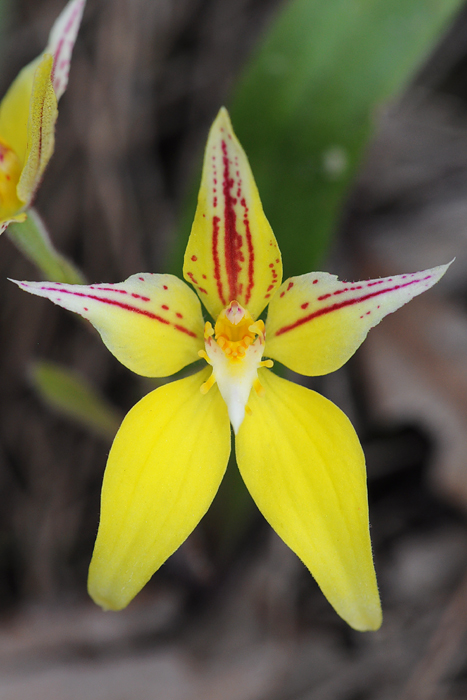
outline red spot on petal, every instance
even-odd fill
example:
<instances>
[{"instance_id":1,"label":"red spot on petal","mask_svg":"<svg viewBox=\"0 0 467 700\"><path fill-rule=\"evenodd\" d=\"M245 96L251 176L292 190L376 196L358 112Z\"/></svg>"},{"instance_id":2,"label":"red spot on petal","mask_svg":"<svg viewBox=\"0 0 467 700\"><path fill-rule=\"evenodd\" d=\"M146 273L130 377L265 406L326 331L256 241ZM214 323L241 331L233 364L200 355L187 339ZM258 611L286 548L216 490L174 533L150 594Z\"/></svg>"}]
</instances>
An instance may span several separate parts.
<instances>
[{"instance_id":1,"label":"red spot on petal","mask_svg":"<svg viewBox=\"0 0 467 700\"><path fill-rule=\"evenodd\" d=\"M288 285L287 290L288 292L294 285L294 284L291 280Z\"/></svg>"},{"instance_id":2,"label":"red spot on petal","mask_svg":"<svg viewBox=\"0 0 467 700\"><path fill-rule=\"evenodd\" d=\"M183 315L181 313L177 312L176 311L176 316L181 319L183 318Z\"/></svg>"},{"instance_id":3,"label":"red spot on petal","mask_svg":"<svg viewBox=\"0 0 467 700\"><path fill-rule=\"evenodd\" d=\"M168 311L169 309L170 308L166 305L162 305L161 308Z\"/></svg>"},{"instance_id":4,"label":"red spot on petal","mask_svg":"<svg viewBox=\"0 0 467 700\"><path fill-rule=\"evenodd\" d=\"M163 289L166 290L168 290L168 287L165 285L163 285Z\"/></svg>"},{"instance_id":5,"label":"red spot on petal","mask_svg":"<svg viewBox=\"0 0 467 700\"><path fill-rule=\"evenodd\" d=\"M302 304L301 307L302 309L306 309L309 305L309 302L306 302Z\"/></svg>"},{"instance_id":6,"label":"red spot on petal","mask_svg":"<svg viewBox=\"0 0 467 700\"><path fill-rule=\"evenodd\" d=\"M317 284L318 283L318 279L314 279L316 280L313 280L312 284Z\"/></svg>"},{"instance_id":7,"label":"red spot on petal","mask_svg":"<svg viewBox=\"0 0 467 700\"><path fill-rule=\"evenodd\" d=\"M196 255L192 255L191 260L193 261L197 261L197 257Z\"/></svg>"}]
</instances>

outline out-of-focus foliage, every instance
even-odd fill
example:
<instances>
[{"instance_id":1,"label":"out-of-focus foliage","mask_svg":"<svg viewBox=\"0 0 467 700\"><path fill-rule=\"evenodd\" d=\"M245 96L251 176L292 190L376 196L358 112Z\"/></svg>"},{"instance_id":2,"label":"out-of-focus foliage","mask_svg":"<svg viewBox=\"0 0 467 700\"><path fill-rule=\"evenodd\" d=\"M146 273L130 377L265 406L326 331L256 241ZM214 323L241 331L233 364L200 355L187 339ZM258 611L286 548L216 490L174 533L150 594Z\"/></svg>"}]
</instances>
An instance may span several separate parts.
<instances>
[{"instance_id":1,"label":"out-of-focus foliage","mask_svg":"<svg viewBox=\"0 0 467 700\"><path fill-rule=\"evenodd\" d=\"M231 111L234 127L250 159L266 212L281 246L286 277L291 269L297 274L317 267L328 248L348 187L354 176L377 116L377 108L400 91L417 69L455 12L463 4L458 0L295 0L285 5L247 66L233 97Z\"/></svg>"},{"instance_id":2,"label":"out-of-focus foliage","mask_svg":"<svg viewBox=\"0 0 467 700\"><path fill-rule=\"evenodd\" d=\"M43 399L56 410L70 417L75 421L89 428L95 433L108 440L113 439L123 416L90 385L78 374L68 369L51 362L39 361L32 365L30 372L31 380L36 390Z\"/></svg>"},{"instance_id":3,"label":"out-of-focus foliage","mask_svg":"<svg viewBox=\"0 0 467 700\"><path fill-rule=\"evenodd\" d=\"M22 223L12 223L7 230L7 235L24 255L39 268L44 278L54 282L74 284L85 284L85 278L75 265L55 249L43 223L35 210L29 208L27 220Z\"/></svg>"}]
</instances>

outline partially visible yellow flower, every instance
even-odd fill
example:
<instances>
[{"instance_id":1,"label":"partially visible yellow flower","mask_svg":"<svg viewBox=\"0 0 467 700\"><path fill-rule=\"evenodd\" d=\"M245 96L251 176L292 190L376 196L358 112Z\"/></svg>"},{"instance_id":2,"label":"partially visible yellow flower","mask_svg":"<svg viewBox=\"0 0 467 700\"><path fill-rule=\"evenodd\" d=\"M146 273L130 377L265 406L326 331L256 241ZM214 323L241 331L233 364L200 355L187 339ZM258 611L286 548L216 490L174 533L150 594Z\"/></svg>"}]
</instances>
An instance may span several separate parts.
<instances>
[{"instance_id":1,"label":"partially visible yellow flower","mask_svg":"<svg viewBox=\"0 0 467 700\"><path fill-rule=\"evenodd\" d=\"M204 322L199 299L185 283L171 275L139 273L120 284L75 285L17 282L22 289L49 299L91 321L112 353L126 366L143 376L166 377L202 357L209 365L187 377L165 385L146 396L127 415L112 446L103 483L101 521L89 574L89 593L104 608L117 610L126 606L161 565L180 546L206 512L224 475L231 448L230 420L234 430L237 462L245 483L265 518L310 570L334 609L356 630L375 630L381 625L381 610L370 544L364 456L355 431L341 410L317 393L272 374L270 357L305 375L321 375L338 369L351 357L374 324L437 282L447 269L447 265L422 272L355 283L341 282L334 275L318 272L282 280L281 254L263 210L247 159L234 133L227 113L223 108L212 126L207 145L197 211L185 255L184 273L216 323ZM258 317L269 303L266 324Z\"/></svg>"},{"instance_id":2,"label":"partially visible yellow flower","mask_svg":"<svg viewBox=\"0 0 467 700\"><path fill-rule=\"evenodd\" d=\"M27 217L24 211L31 203L54 148L54 132L57 115L57 103L67 86L70 60L86 0L70 0L56 21L49 36L48 44L43 54L23 68L0 103L0 234L12 221L21 222Z\"/></svg>"}]
</instances>

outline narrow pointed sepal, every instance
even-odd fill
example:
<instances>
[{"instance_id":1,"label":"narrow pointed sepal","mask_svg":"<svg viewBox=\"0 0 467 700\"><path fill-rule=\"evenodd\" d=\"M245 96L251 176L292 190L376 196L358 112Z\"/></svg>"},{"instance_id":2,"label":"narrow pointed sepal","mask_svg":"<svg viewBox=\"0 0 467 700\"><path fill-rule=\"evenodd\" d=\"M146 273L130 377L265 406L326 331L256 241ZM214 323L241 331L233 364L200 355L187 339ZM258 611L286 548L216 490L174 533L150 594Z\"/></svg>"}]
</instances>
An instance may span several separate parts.
<instances>
[{"instance_id":1,"label":"narrow pointed sepal","mask_svg":"<svg viewBox=\"0 0 467 700\"><path fill-rule=\"evenodd\" d=\"M172 275L141 273L132 276L122 283L114 284L74 285L46 282L14 282L24 291L47 298L64 308L79 314L92 323L99 332L104 343L120 362L136 373L145 376L169 376L189 364L198 360L198 351L204 347L203 336L203 321L200 303L195 293L182 281Z\"/></svg>"},{"instance_id":2,"label":"narrow pointed sepal","mask_svg":"<svg viewBox=\"0 0 467 700\"><path fill-rule=\"evenodd\" d=\"M184 276L196 289L203 303L214 318L232 301L237 300L256 319L267 304L282 280L282 269L281 256L275 237L263 211L257 188L246 156L233 131L227 111L223 107L211 127L205 153L202 178L198 199L198 205L184 259Z\"/></svg>"},{"instance_id":3,"label":"narrow pointed sepal","mask_svg":"<svg viewBox=\"0 0 467 700\"><path fill-rule=\"evenodd\" d=\"M263 398L252 392L249 403L251 412L245 416L236 439L236 452L238 465L247 487L263 515L289 547L296 553L309 569L326 597L339 615L352 627L361 631L379 629L382 617L370 543L364 455L352 425L340 409L317 393L278 377L264 368L257 373L265 391Z\"/></svg>"},{"instance_id":4,"label":"narrow pointed sepal","mask_svg":"<svg viewBox=\"0 0 467 700\"><path fill-rule=\"evenodd\" d=\"M44 53L51 53L54 59L52 81L56 97L58 101L66 89L68 83L69 69L74 46L81 22L86 0L70 0L55 22L50 33L48 43Z\"/></svg>"},{"instance_id":5,"label":"narrow pointed sepal","mask_svg":"<svg viewBox=\"0 0 467 700\"><path fill-rule=\"evenodd\" d=\"M126 417L113 443L104 477L99 530L89 571L88 590L94 601L105 609L119 610L126 606L170 555L180 546L202 518L212 501L225 471L230 452L230 429L226 406L215 386L204 396L199 390L211 371L207 368L201 372L157 389L139 402Z\"/></svg>"},{"instance_id":6,"label":"narrow pointed sepal","mask_svg":"<svg viewBox=\"0 0 467 700\"><path fill-rule=\"evenodd\" d=\"M369 330L376 325L385 317L437 283L449 267L450 263L420 272L353 283L339 281L336 276L322 272L306 274L286 280L271 302L268 311L265 355L277 360L296 372L310 376L318 376L337 370L353 355L365 338Z\"/></svg>"}]
</instances>

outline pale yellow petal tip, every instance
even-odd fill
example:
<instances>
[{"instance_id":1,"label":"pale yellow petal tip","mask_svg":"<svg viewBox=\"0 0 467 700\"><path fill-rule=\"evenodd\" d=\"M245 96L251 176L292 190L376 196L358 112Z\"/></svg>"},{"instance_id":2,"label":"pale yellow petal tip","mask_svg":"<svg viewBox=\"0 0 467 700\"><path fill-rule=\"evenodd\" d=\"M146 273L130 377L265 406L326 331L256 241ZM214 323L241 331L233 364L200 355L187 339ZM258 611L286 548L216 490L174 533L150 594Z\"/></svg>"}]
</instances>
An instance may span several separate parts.
<instances>
[{"instance_id":1,"label":"pale yellow petal tip","mask_svg":"<svg viewBox=\"0 0 467 700\"><path fill-rule=\"evenodd\" d=\"M105 611L119 611L125 608L132 601L125 597L122 590L114 591L112 590L108 583L105 585L100 585L94 581L91 572L88 581L88 592L93 601Z\"/></svg>"},{"instance_id":2,"label":"pale yellow petal tip","mask_svg":"<svg viewBox=\"0 0 467 700\"><path fill-rule=\"evenodd\" d=\"M236 143L238 143L238 140L235 134L228 110L224 107L221 107L211 127L209 134L208 141L208 145L211 138L216 138L219 133L223 131L224 133L233 138Z\"/></svg>"},{"instance_id":3,"label":"pale yellow petal tip","mask_svg":"<svg viewBox=\"0 0 467 700\"><path fill-rule=\"evenodd\" d=\"M360 610L355 618L347 621L351 627L357 631L363 632L376 631L381 627L383 619L381 607L379 604L371 610L365 610L363 614Z\"/></svg>"},{"instance_id":4,"label":"pale yellow petal tip","mask_svg":"<svg viewBox=\"0 0 467 700\"><path fill-rule=\"evenodd\" d=\"M348 601L343 601L343 606L335 605L336 612L354 629L361 632L376 631L381 627L383 618L381 604L377 593L376 596L371 596L370 600L366 598L356 600L353 605Z\"/></svg>"},{"instance_id":5,"label":"pale yellow petal tip","mask_svg":"<svg viewBox=\"0 0 467 700\"><path fill-rule=\"evenodd\" d=\"M229 113L227 109L223 105L219 111L214 121L212 127L212 131L216 128L223 127L227 127L229 131L233 131L233 129Z\"/></svg>"}]
</instances>

